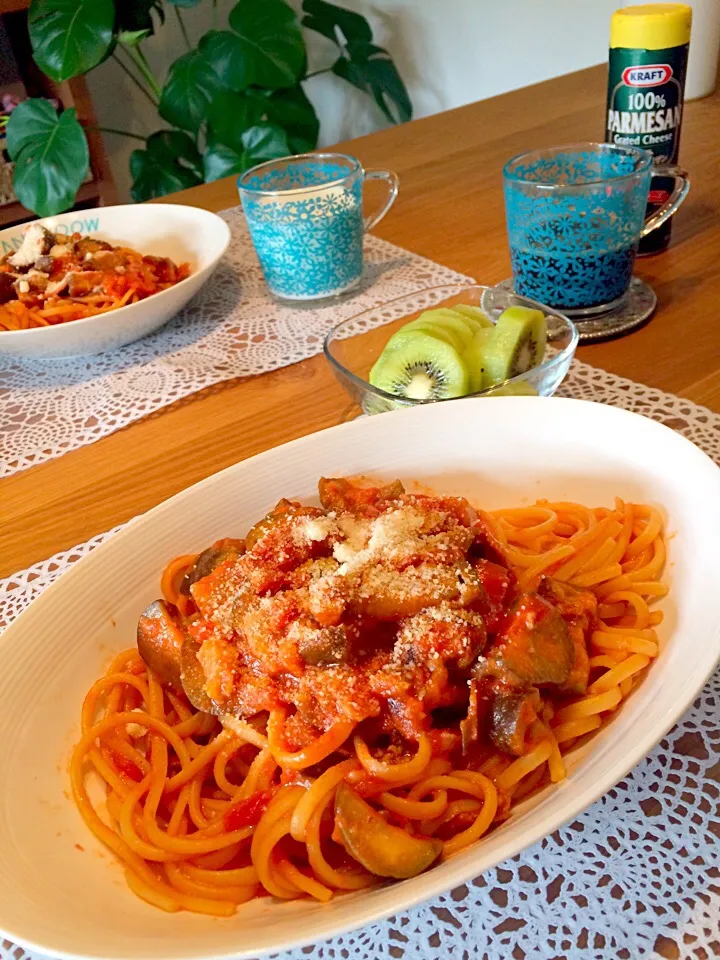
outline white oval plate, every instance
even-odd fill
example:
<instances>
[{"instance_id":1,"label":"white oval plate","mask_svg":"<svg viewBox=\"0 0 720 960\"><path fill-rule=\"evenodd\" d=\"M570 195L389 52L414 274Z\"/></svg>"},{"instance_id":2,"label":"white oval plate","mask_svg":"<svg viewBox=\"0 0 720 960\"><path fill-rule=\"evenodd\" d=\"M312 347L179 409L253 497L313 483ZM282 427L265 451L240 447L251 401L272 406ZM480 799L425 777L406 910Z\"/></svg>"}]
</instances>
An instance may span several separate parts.
<instances>
[{"instance_id":1,"label":"white oval plate","mask_svg":"<svg viewBox=\"0 0 720 960\"><path fill-rule=\"evenodd\" d=\"M110 960L211 960L254 957L326 938L401 911L473 877L522 850L578 814L626 774L680 717L712 670L720 651L720 592L717 587L717 562L720 539L720 472L704 454L680 435L643 417L589 402L533 398L466 399L363 419L306 437L246 460L190 488L136 520L53 584L10 626L0 641L0 931L13 941L50 956ZM281 497L314 498L318 476L362 473L421 481L442 492L464 494L485 508L522 504L543 496L611 505L615 496L663 505L671 537L667 577L671 583L660 658L611 723L585 748L571 755L568 780L520 805L511 818L483 840L417 878L336 898L326 905L308 901L278 902L266 897L240 907L235 917L224 921L186 913L168 915L139 901L126 887L120 866L87 831L68 796L67 760L78 733L79 710L84 694L115 653L133 644L138 613L157 595L160 572L171 556L200 549L221 536L240 536Z\"/></svg>"},{"instance_id":2,"label":"white oval plate","mask_svg":"<svg viewBox=\"0 0 720 960\"><path fill-rule=\"evenodd\" d=\"M128 246L145 255L170 257L177 264L188 262L192 271L189 277L170 288L138 302L101 315L52 326L16 331L0 331L0 354L39 359L90 355L111 350L137 340L162 326L182 308L209 278L217 266L230 241L229 227L219 216L199 208L173 204L141 204L103 207L87 211L73 211L39 221L55 232L76 232L118 245ZM19 247L26 224L0 231L0 257Z\"/></svg>"}]
</instances>

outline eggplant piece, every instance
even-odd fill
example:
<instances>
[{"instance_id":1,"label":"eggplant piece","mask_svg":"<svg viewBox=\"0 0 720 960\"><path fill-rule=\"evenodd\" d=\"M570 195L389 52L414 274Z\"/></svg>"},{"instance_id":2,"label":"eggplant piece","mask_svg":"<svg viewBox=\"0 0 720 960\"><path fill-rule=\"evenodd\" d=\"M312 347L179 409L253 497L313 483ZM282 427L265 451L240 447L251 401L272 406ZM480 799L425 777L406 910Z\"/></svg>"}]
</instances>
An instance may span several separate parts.
<instances>
[{"instance_id":1,"label":"eggplant piece","mask_svg":"<svg viewBox=\"0 0 720 960\"><path fill-rule=\"evenodd\" d=\"M339 567L338 561L329 557L321 557L302 564L296 569L292 585L296 589L308 586L308 592L304 605L307 611L321 626L332 627L339 625L345 613L348 604L350 589L347 579L340 576L334 576Z\"/></svg>"},{"instance_id":2,"label":"eggplant piece","mask_svg":"<svg viewBox=\"0 0 720 960\"><path fill-rule=\"evenodd\" d=\"M347 783L341 782L337 789L335 801L335 823L347 852L371 873L377 876L404 879L415 876L430 866L440 855L443 849L443 841L432 838L413 837L404 830L390 824L376 811Z\"/></svg>"},{"instance_id":3,"label":"eggplant piece","mask_svg":"<svg viewBox=\"0 0 720 960\"><path fill-rule=\"evenodd\" d=\"M184 631L174 617L175 608L162 599L152 602L139 618L137 629L137 645L140 655L145 663L161 682L170 684L177 689L181 689L181 652L184 640Z\"/></svg>"},{"instance_id":4,"label":"eggplant piece","mask_svg":"<svg viewBox=\"0 0 720 960\"><path fill-rule=\"evenodd\" d=\"M395 645L395 660L404 666L432 664L438 660L465 672L486 646L487 636L483 616L477 612L449 604L441 604L436 607L425 609L401 622Z\"/></svg>"},{"instance_id":5,"label":"eggplant piece","mask_svg":"<svg viewBox=\"0 0 720 960\"><path fill-rule=\"evenodd\" d=\"M548 576L542 576L537 589L537 594L552 603L563 617L567 621L585 616L589 619L593 618L597 612L597 598L590 590L584 589Z\"/></svg>"},{"instance_id":6,"label":"eggplant piece","mask_svg":"<svg viewBox=\"0 0 720 960\"><path fill-rule=\"evenodd\" d=\"M29 289L29 294L41 294L45 292L49 284L49 276L41 271L33 268L23 278ZM17 280L18 285L23 280Z\"/></svg>"},{"instance_id":7,"label":"eggplant piece","mask_svg":"<svg viewBox=\"0 0 720 960\"><path fill-rule=\"evenodd\" d=\"M467 712L465 717L461 720L459 725L461 736L462 754L466 755L470 749L470 745L478 739L479 733L479 709L477 683L473 678L469 682L469 692Z\"/></svg>"},{"instance_id":8,"label":"eggplant piece","mask_svg":"<svg viewBox=\"0 0 720 960\"><path fill-rule=\"evenodd\" d=\"M226 538L217 542L199 554L183 578L178 591L186 596L191 596L190 587L198 581L208 576L223 562L228 559L234 559L240 556L245 551L245 540Z\"/></svg>"},{"instance_id":9,"label":"eggplant piece","mask_svg":"<svg viewBox=\"0 0 720 960\"><path fill-rule=\"evenodd\" d=\"M91 252L89 257L85 254L84 261L85 269L94 270L98 270L106 272L116 270L117 266L123 268L127 266L128 259L127 254L120 250L103 249L96 252Z\"/></svg>"},{"instance_id":10,"label":"eggplant piece","mask_svg":"<svg viewBox=\"0 0 720 960\"><path fill-rule=\"evenodd\" d=\"M590 664L586 638L587 628L576 620L568 624L568 632L574 648L574 660L572 668L567 679L560 687L560 692L576 695L581 695L587 692L590 673Z\"/></svg>"},{"instance_id":11,"label":"eggplant piece","mask_svg":"<svg viewBox=\"0 0 720 960\"><path fill-rule=\"evenodd\" d=\"M227 713L227 708L221 708L219 704L208 695L205 690L206 677L203 669L197 657L201 645L190 636L186 635L183 641L181 651L181 685L189 701L194 707L202 712L217 716Z\"/></svg>"},{"instance_id":12,"label":"eggplant piece","mask_svg":"<svg viewBox=\"0 0 720 960\"><path fill-rule=\"evenodd\" d=\"M493 702L490 725L490 736L494 744L502 751L517 756L522 756L526 749L525 738L528 727L537 719L540 699L537 689L523 692L497 692Z\"/></svg>"},{"instance_id":13,"label":"eggplant piece","mask_svg":"<svg viewBox=\"0 0 720 960\"><path fill-rule=\"evenodd\" d=\"M318 487L320 502L324 509L340 513L348 512L354 514L376 516L379 508L391 501L396 500L406 492L401 481L396 480L386 485L378 487L358 485L345 478L323 478L319 480Z\"/></svg>"},{"instance_id":14,"label":"eggplant piece","mask_svg":"<svg viewBox=\"0 0 720 960\"><path fill-rule=\"evenodd\" d=\"M437 512L446 515L446 519L441 521L440 529L448 529L447 519L450 521L449 530L455 525L466 530L468 545L472 544L474 538L472 529L478 517L478 512L468 501L465 497L455 496L437 496L432 494L416 493L404 493L399 498L401 505L418 507L424 512Z\"/></svg>"},{"instance_id":15,"label":"eggplant piece","mask_svg":"<svg viewBox=\"0 0 720 960\"><path fill-rule=\"evenodd\" d=\"M298 651L301 658L307 665L324 666L351 662L353 656L353 644L350 632L345 625L323 627L310 627L302 632L298 642Z\"/></svg>"},{"instance_id":16,"label":"eggplant piece","mask_svg":"<svg viewBox=\"0 0 720 960\"><path fill-rule=\"evenodd\" d=\"M176 282L177 278L177 267L171 259L166 257L158 257L149 255L145 255L143 259L145 263L152 267L159 282L172 284Z\"/></svg>"},{"instance_id":17,"label":"eggplant piece","mask_svg":"<svg viewBox=\"0 0 720 960\"><path fill-rule=\"evenodd\" d=\"M50 274L54 266L54 258L48 254L43 254L34 262L34 269L38 271Z\"/></svg>"},{"instance_id":18,"label":"eggplant piece","mask_svg":"<svg viewBox=\"0 0 720 960\"><path fill-rule=\"evenodd\" d=\"M322 512L317 507L304 506L299 503L282 498L271 511L251 528L246 537L246 545L248 550L252 549L258 541L264 537L282 518L290 518L304 516L311 518L322 516Z\"/></svg>"},{"instance_id":19,"label":"eggplant piece","mask_svg":"<svg viewBox=\"0 0 720 960\"><path fill-rule=\"evenodd\" d=\"M94 254L101 250L111 250L112 246L108 242L89 237L82 237L74 243L75 251L79 257L83 258L88 254ZM63 235L61 239L57 241L60 243L67 243L69 238Z\"/></svg>"},{"instance_id":20,"label":"eggplant piece","mask_svg":"<svg viewBox=\"0 0 720 960\"><path fill-rule=\"evenodd\" d=\"M2 304L17 299L17 292L14 285L15 281L15 277L13 274L5 272L0 272L0 304Z\"/></svg>"},{"instance_id":21,"label":"eggplant piece","mask_svg":"<svg viewBox=\"0 0 720 960\"><path fill-rule=\"evenodd\" d=\"M553 604L566 622L575 653L574 663L569 676L561 688L563 692L573 694L585 694L588 685L590 669L587 642L591 624L597 615L597 598L590 590L579 588L553 578L545 576L541 579L537 592Z\"/></svg>"},{"instance_id":22,"label":"eggplant piece","mask_svg":"<svg viewBox=\"0 0 720 960\"><path fill-rule=\"evenodd\" d=\"M575 661L574 645L570 637L567 625L554 606L535 593L527 593L521 595L511 609L496 639L488 660L491 665L500 668L499 676L506 678L509 673L519 686L549 684L563 684L568 680Z\"/></svg>"},{"instance_id":23,"label":"eggplant piece","mask_svg":"<svg viewBox=\"0 0 720 960\"><path fill-rule=\"evenodd\" d=\"M512 571L487 559L473 559L472 563L483 589L481 599L473 604L473 608L482 613L485 618L488 633L494 634L503 623L506 609L510 604L517 591L517 577Z\"/></svg>"},{"instance_id":24,"label":"eggplant piece","mask_svg":"<svg viewBox=\"0 0 720 960\"><path fill-rule=\"evenodd\" d=\"M105 276L103 272L99 271L77 271L73 270L69 272L68 288L70 297L78 297L90 295L97 289L101 288L105 280Z\"/></svg>"},{"instance_id":25,"label":"eggplant piece","mask_svg":"<svg viewBox=\"0 0 720 960\"><path fill-rule=\"evenodd\" d=\"M187 633L183 642L181 654L181 688L192 705L201 712L220 717L228 715L240 717L248 715L243 710L235 692L231 694L229 698L221 704L207 693L205 689L207 678L198 657L201 645Z\"/></svg>"},{"instance_id":26,"label":"eggplant piece","mask_svg":"<svg viewBox=\"0 0 720 960\"><path fill-rule=\"evenodd\" d=\"M455 567L427 562L398 571L389 571L381 566L364 571L358 594L349 605L353 611L381 620L390 621L411 617L427 607L436 607L447 601L467 607L481 596L482 588L472 567L466 563Z\"/></svg>"},{"instance_id":27,"label":"eggplant piece","mask_svg":"<svg viewBox=\"0 0 720 960\"><path fill-rule=\"evenodd\" d=\"M470 553L474 558L485 559L506 569L510 566L503 547L493 531L491 524L486 515L480 511L471 528L474 535L474 542Z\"/></svg>"}]
</instances>

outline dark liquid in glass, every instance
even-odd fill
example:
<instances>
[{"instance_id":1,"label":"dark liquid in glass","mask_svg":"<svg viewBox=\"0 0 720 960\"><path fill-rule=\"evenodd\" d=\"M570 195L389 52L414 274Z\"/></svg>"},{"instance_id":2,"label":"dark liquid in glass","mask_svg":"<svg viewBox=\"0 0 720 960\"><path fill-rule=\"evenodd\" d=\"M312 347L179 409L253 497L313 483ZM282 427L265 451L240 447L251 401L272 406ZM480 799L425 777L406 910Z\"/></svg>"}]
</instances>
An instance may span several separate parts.
<instances>
[{"instance_id":1,"label":"dark liquid in glass","mask_svg":"<svg viewBox=\"0 0 720 960\"><path fill-rule=\"evenodd\" d=\"M627 289L632 275L636 249L632 248L598 254L590 253L559 253L516 248L511 251L515 292L559 309L586 308L609 303L621 297Z\"/></svg>"}]
</instances>

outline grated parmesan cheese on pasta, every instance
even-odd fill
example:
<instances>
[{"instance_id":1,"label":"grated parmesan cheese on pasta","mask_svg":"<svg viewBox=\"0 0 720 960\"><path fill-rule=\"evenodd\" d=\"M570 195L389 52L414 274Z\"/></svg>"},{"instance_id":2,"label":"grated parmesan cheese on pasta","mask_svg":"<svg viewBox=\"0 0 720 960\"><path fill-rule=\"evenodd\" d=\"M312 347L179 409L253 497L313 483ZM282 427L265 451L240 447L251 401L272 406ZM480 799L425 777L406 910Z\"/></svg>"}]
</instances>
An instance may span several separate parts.
<instances>
[{"instance_id":1,"label":"grated parmesan cheese on pasta","mask_svg":"<svg viewBox=\"0 0 720 960\"><path fill-rule=\"evenodd\" d=\"M418 552L422 547L422 542L418 536L426 522L426 517L411 506L404 506L383 514L371 521L369 528L369 537L366 546L358 546L361 531L346 527L350 536L346 536L345 542L334 546L333 551L334 557L342 563L337 575L346 576L358 573L372 565L376 565L383 557L401 550L405 553Z\"/></svg>"}]
</instances>

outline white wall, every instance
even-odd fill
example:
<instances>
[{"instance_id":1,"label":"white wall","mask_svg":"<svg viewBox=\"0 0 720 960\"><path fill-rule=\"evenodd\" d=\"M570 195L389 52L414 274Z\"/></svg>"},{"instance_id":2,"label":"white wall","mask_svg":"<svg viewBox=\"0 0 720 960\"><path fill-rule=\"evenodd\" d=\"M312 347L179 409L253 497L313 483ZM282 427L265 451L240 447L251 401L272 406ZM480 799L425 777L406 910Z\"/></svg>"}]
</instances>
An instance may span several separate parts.
<instances>
[{"instance_id":1,"label":"white wall","mask_svg":"<svg viewBox=\"0 0 720 960\"><path fill-rule=\"evenodd\" d=\"M619 0L341 0L342 5L366 14L375 29L378 43L390 50L409 89L417 118L583 68L607 59L610 13L620 5ZM373 102L330 74L309 79L306 89L321 118L321 144L328 144L366 133L386 124ZM148 103L111 60L90 75L89 81L100 124L147 134L164 126ZM168 11L168 22L145 48L160 78L164 77L168 65L186 49L172 11ZM121 195L128 196L127 158L137 143L110 135L105 139ZM190 34L194 39L211 26L210 0L184 13ZM332 46L319 36L310 46L310 69L320 69L332 63ZM219 22L223 22L235 0L218 0ZM291 0L299 8L301 0Z\"/></svg>"}]
</instances>

